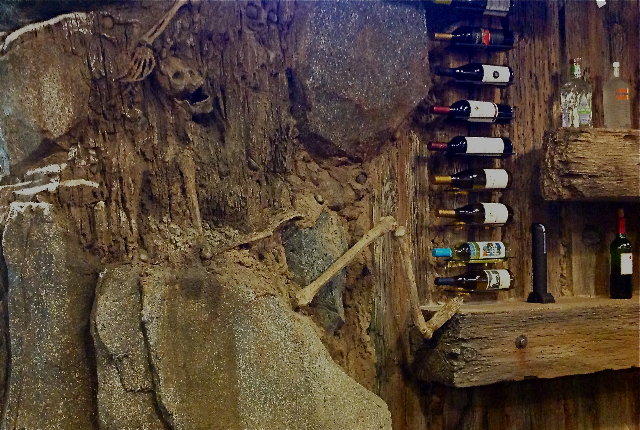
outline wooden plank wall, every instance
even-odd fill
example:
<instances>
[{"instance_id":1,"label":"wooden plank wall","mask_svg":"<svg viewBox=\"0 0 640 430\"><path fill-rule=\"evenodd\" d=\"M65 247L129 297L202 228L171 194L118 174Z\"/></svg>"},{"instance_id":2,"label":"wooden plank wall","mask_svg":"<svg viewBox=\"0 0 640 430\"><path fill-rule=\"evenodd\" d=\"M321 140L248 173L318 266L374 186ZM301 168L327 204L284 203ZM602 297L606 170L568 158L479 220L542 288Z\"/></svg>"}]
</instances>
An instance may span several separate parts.
<instances>
[{"instance_id":1,"label":"wooden plank wall","mask_svg":"<svg viewBox=\"0 0 640 430\"><path fill-rule=\"evenodd\" d=\"M544 132L558 127L560 114L559 91L568 76L569 59L581 56L586 79L594 86L594 126L602 125L601 88L610 75L610 63L621 62L621 76L631 83L633 125L639 128L639 0L610 1L600 10L595 1L557 0L516 1L513 13L507 19L462 17L444 13L442 8L426 4L428 31L447 31L464 24L507 25L519 35L515 50L500 54L452 52L437 42L430 42L430 64L453 67L473 61L512 65L516 83L505 90L491 88L471 89L446 83L446 79L433 76L434 87L430 96L387 151L374 161L378 174L373 219L393 213L408 226L413 239L420 298L425 304L442 300L443 293L432 286L434 277L459 273L431 257L431 248L468 240L502 239L511 243L517 256L507 264L517 277L515 290L473 300L525 299L531 289L530 223L543 221L549 232L549 289L556 296L608 296L608 247L615 234L617 203L552 203L543 201L538 183ZM415 380L407 366L411 321L404 295L404 279L392 240L385 239L373 248L378 284L372 329L378 353L378 393L386 400L393 415L394 429L639 429L640 373L638 369L556 379L500 384L479 388L456 389ZM465 195L441 192L429 184L429 175L453 172L470 167L504 166L514 174L513 190L489 195ZM446 105L463 98L493 100L516 106L516 119L511 126L464 125L447 122L428 114L429 105ZM452 160L425 150L428 140L446 141L456 135L509 136L514 140L516 155L506 160ZM470 201L489 201L502 201L514 207L515 223L503 228L451 229L434 217L434 209L458 207ZM640 204L625 203L628 229L636 257L634 270L638 273Z\"/></svg>"}]
</instances>

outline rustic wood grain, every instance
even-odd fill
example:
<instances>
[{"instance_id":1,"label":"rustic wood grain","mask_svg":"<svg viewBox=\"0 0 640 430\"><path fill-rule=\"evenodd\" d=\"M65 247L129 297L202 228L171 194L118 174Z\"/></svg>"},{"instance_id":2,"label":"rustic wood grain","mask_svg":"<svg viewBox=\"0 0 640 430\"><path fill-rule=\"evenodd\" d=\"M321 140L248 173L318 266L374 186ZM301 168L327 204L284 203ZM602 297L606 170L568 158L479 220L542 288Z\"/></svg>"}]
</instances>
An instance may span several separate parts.
<instances>
[{"instance_id":1,"label":"rustic wood grain","mask_svg":"<svg viewBox=\"0 0 640 430\"><path fill-rule=\"evenodd\" d=\"M446 325L435 348L427 347L421 351L415 364L417 373L420 377L458 387L465 387L490 384L494 382L532 378L552 378L569 375L592 373L608 369L622 369L640 366L639 330L640 302L636 299L620 301L606 299L560 299L554 304L532 304L521 302L510 302L486 305L464 305L451 323ZM527 346L519 350L516 346L516 339L522 335L527 337ZM425 307L426 311L433 309Z\"/></svg>"},{"instance_id":2,"label":"rustic wood grain","mask_svg":"<svg viewBox=\"0 0 640 430\"><path fill-rule=\"evenodd\" d=\"M617 130L588 128L579 130L563 129L545 135L545 160L541 184L542 193L547 200L623 200L640 201L640 130Z\"/></svg>"}]
</instances>

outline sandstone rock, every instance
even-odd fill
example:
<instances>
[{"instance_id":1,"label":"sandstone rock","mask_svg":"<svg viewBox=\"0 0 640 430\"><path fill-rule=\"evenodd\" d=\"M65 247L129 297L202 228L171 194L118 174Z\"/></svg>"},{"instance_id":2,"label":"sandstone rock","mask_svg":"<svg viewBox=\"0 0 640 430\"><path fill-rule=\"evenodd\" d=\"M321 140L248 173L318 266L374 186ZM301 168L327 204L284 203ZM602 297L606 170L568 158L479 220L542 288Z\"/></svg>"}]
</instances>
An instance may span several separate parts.
<instances>
[{"instance_id":1,"label":"sandstone rock","mask_svg":"<svg viewBox=\"0 0 640 430\"><path fill-rule=\"evenodd\" d=\"M294 275L294 279L300 286L306 286L317 278L333 264L348 248L344 231L337 216L330 216L327 212L323 212L318 218L315 225L311 228L301 229L292 226L283 232L282 238L289 268ZM346 269L343 269L321 288L313 302L320 322L330 335L343 324L345 319L342 296L344 291L346 280Z\"/></svg>"},{"instance_id":2,"label":"sandstone rock","mask_svg":"<svg viewBox=\"0 0 640 430\"><path fill-rule=\"evenodd\" d=\"M5 145L11 167L27 157L41 145L44 140L52 141L66 134L82 120L87 117L90 85L87 60L47 34L39 34L34 30L25 32L19 36L9 35L1 47L8 50L0 59L0 145L0 149ZM65 26L78 32L81 27L91 28L91 15L78 14L49 25L55 28ZM6 174L6 166L2 166L5 171L0 174Z\"/></svg>"},{"instance_id":3,"label":"sandstone rock","mask_svg":"<svg viewBox=\"0 0 640 430\"><path fill-rule=\"evenodd\" d=\"M130 264L106 269L103 273L98 283L92 316L92 332L95 348L98 379L98 411L100 428L107 430L127 429L162 430L166 428L157 412L153 390L153 384L147 349L142 331L141 320L142 303L138 270Z\"/></svg>"},{"instance_id":4,"label":"sandstone rock","mask_svg":"<svg viewBox=\"0 0 640 430\"><path fill-rule=\"evenodd\" d=\"M413 109L427 96L430 85L425 14L418 2L334 2L309 2L307 22L301 30L294 67L289 76L292 96L292 112L297 119L302 141L310 152L323 155L347 154L353 156L363 156L385 142Z\"/></svg>"},{"instance_id":5,"label":"sandstone rock","mask_svg":"<svg viewBox=\"0 0 640 430\"><path fill-rule=\"evenodd\" d=\"M219 274L214 276L199 267L180 273L157 269L143 277L143 321L150 347L157 394L160 406L172 428L196 430L205 429L351 429L391 429L390 413L383 401L347 376L333 361L319 339L310 322L292 311L271 294L255 294L253 287L268 283L256 263L252 268L236 264L216 268Z\"/></svg>"},{"instance_id":6,"label":"sandstone rock","mask_svg":"<svg viewBox=\"0 0 640 430\"><path fill-rule=\"evenodd\" d=\"M67 233L69 228L48 204L21 203L15 202L11 206L4 230L2 242L8 275L8 304L11 366L9 375L6 407L2 428L34 430L75 429L94 429L96 404L95 399L94 373L87 345L90 340L89 318L98 271L96 262L82 251L76 239Z\"/></svg>"}]
</instances>

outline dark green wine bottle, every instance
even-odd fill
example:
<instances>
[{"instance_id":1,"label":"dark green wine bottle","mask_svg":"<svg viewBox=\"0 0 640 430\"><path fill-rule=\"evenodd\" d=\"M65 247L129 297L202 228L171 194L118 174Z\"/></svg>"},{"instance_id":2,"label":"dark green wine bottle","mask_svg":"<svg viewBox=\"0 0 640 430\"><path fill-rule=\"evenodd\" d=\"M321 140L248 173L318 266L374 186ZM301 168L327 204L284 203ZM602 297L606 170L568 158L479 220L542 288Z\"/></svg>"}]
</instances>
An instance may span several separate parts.
<instances>
[{"instance_id":1,"label":"dark green wine bottle","mask_svg":"<svg viewBox=\"0 0 640 430\"><path fill-rule=\"evenodd\" d=\"M623 209L620 209L618 216L618 235L612 242L610 248L611 263L610 280L610 297L613 299L630 299L632 296L633 257L631 244L626 236L626 229Z\"/></svg>"},{"instance_id":2,"label":"dark green wine bottle","mask_svg":"<svg viewBox=\"0 0 640 430\"><path fill-rule=\"evenodd\" d=\"M440 286L450 286L465 290L504 290L512 288L514 279L512 272L506 269L499 269L497 270L470 270L461 275L450 277L439 277L435 278L435 285Z\"/></svg>"}]
</instances>

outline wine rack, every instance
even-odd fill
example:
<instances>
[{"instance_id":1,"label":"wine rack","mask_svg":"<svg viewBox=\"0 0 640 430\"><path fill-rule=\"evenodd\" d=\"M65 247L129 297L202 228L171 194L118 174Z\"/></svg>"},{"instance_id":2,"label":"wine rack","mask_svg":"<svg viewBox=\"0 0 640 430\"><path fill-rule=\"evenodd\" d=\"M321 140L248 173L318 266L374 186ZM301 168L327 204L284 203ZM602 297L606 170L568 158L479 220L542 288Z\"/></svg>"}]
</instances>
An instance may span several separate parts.
<instances>
[{"instance_id":1,"label":"wine rack","mask_svg":"<svg viewBox=\"0 0 640 430\"><path fill-rule=\"evenodd\" d=\"M480 46L453 44L448 47L448 52L455 52L457 56L467 48L468 64L462 68L477 69L476 75L496 68L509 70L509 77L508 82L496 82L491 86L491 79L480 79L476 77L468 80L458 80L456 84L463 85L468 89L467 95L471 111L477 105L489 104L493 103L496 93L488 88L499 90L512 83L513 77L513 71L502 61L495 62L495 57L499 51L509 49L513 46L481 46L482 50L474 51ZM512 142L507 138L502 151L495 150L472 154L465 153L447 154L447 161L457 159L455 163L448 162L444 165L452 169L454 165L466 164L466 169L488 168L492 170L500 166L499 160L506 158L514 154ZM458 196L463 195L467 197L467 204L488 203L494 203L494 196L509 188L503 187L480 189L459 190L451 187L442 190L442 196ZM461 261L460 259L448 258L446 261L446 272L464 267L470 270L494 270L495 264L508 262L512 255L504 258ZM497 140L503 137L493 135L491 125L468 121L465 135L478 141L492 139ZM480 231L499 228L509 223L505 221L504 223L489 224L475 223L452 223L452 227L467 228L467 242L476 242ZM445 287L444 291L455 294L462 292L483 292L496 293L505 289L469 290L463 290L453 287ZM497 18L476 18L475 24L480 24L482 28L495 27ZM508 28L507 18L501 18L501 27L512 35ZM429 149L435 148L443 150L444 143L433 143ZM444 113L446 109L431 108L434 112ZM509 286L510 290L514 282L513 275L509 274L512 278ZM494 124L506 123L495 118ZM435 67L435 71L441 71L446 69L441 67ZM462 28L471 28L463 26L470 24L462 22ZM446 66L450 76L451 66ZM497 117L499 105L495 104ZM443 200L454 200L449 197ZM461 140L459 136L454 139ZM453 247L452 243L448 245Z\"/></svg>"}]
</instances>

